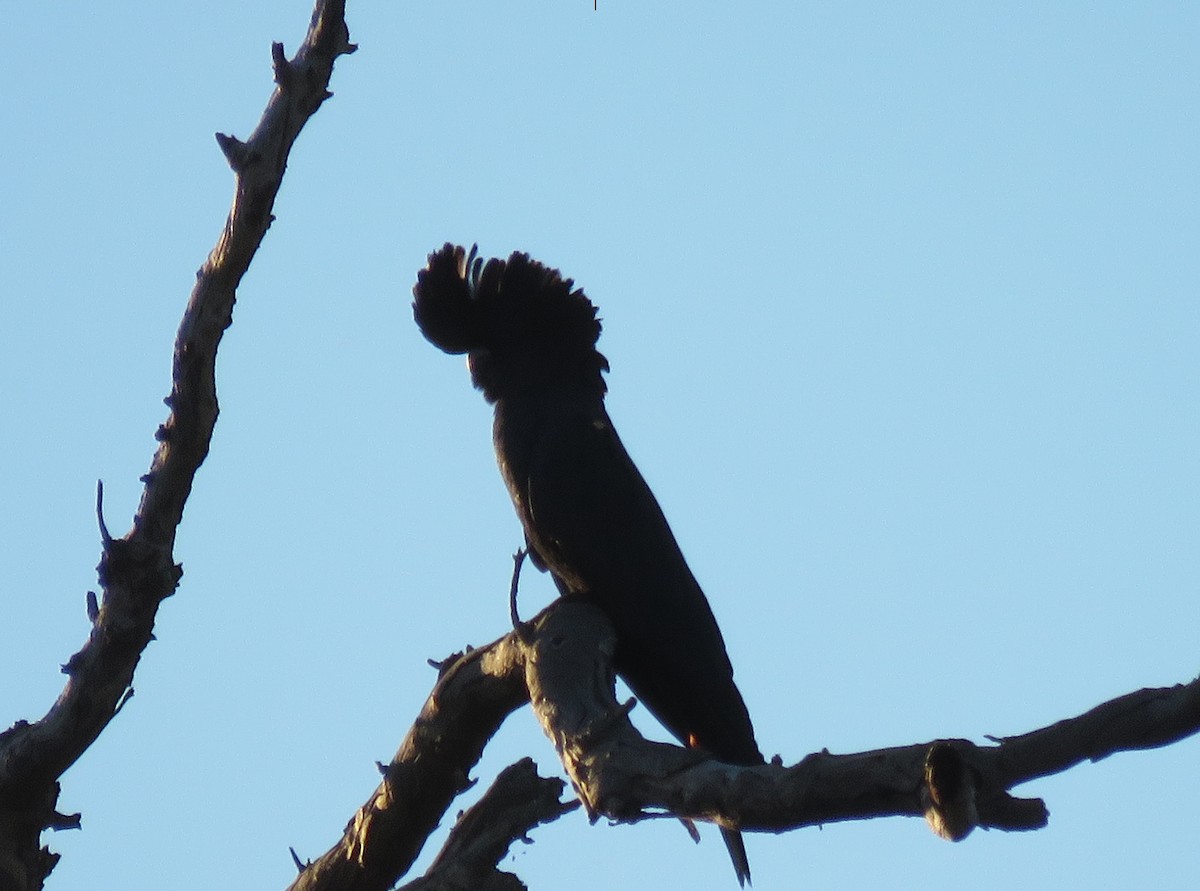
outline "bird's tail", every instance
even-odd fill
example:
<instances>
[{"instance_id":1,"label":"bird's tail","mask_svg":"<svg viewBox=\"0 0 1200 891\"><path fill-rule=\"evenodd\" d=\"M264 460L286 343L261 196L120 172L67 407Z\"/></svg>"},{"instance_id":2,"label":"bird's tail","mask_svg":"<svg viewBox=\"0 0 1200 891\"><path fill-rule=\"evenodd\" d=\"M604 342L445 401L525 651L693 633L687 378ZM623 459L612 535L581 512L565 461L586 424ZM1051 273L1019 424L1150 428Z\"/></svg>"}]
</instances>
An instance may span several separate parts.
<instances>
[{"instance_id":1,"label":"bird's tail","mask_svg":"<svg viewBox=\"0 0 1200 891\"><path fill-rule=\"evenodd\" d=\"M748 883L752 884L749 864L741 832L734 830L722 828L721 833L735 870L740 886L744 887Z\"/></svg>"}]
</instances>

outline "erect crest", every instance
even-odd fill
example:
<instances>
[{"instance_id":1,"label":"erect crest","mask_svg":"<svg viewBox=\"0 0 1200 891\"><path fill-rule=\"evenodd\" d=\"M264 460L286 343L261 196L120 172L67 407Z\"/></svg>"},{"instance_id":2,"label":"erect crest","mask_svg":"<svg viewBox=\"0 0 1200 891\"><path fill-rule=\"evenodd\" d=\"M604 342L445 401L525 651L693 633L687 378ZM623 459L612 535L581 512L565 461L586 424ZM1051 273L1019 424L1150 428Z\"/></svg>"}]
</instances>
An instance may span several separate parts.
<instances>
[{"instance_id":1,"label":"erect crest","mask_svg":"<svg viewBox=\"0 0 1200 891\"><path fill-rule=\"evenodd\" d=\"M533 376L538 384L573 383L605 390L600 372L608 369L607 361L595 348L601 329L595 305L556 270L531 259L526 253L514 252L507 260L478 258L474 246L468 253L463 247L448 244L430 256L414 287L414 316L427 340L449 353L471 352L472 374L489 399L495 399L515 377L528 387Z\"/></svg>"}]
</instances>

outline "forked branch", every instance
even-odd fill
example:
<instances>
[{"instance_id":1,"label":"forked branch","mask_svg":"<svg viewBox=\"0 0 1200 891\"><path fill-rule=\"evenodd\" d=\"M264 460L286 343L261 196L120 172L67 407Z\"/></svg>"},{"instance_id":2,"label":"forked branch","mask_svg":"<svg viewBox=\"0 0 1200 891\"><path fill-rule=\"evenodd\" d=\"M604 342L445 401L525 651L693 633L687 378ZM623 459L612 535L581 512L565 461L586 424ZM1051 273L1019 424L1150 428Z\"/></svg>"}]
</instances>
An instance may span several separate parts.
<instances>
[{"instance_id":1,"label":"forked branch","mask_svg":"<svg viewBox=\"0 0 1200 891\"><path fill-rule=\"evenodd\" d=\"M787 768L779 758L761 767L723 765L697 751L645 740L628 720L629 706L615 700L612 663L615 636L601 612L584 604L559 601L516 631L481 649L451 658L381 785L348 826L342 842L302 873L293 889L387 889L410 865L456 793L470 787L467 777L491 735L508 714L529 700L590 817L626 822L670 815L753 831L777 832L830 822L899 815L924 816L939 836L961 840L976 826L1027 831L1045 826L1049 815L1042 800L1012 797L1010 790L1018 784L1120 751L1166 745L1200 731L1200 678L1184 685L1129 694L1046 728L981 746L964 739L941 740L847 755L816 753ZM459 823L460 845L467 846L472 827ZM437 800L421 794L426 787L441 790ZM409 772L421 763L420 786ZM388 859L388 872L377 868Z\"/></svg>"}]
</instances>

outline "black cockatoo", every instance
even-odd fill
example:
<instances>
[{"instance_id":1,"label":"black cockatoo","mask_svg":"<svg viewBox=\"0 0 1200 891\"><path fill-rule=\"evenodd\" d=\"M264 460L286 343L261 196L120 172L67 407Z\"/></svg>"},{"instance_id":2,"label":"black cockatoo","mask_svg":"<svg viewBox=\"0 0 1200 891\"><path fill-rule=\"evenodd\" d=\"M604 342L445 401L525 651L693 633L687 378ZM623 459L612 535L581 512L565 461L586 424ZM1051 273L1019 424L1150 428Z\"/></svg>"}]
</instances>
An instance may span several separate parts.
<instances>
[{"instance_id":1,"label":"black cockatoo","mask_svg":"<svg viewBox=\"0 0 1200 891\"><path fill-rule=\"evenodd\" d=\"M467 353L473 383L495 407L493 439L499 466L525 532L530 557L541 570L549 569L562 596L588 600L604 612L616 630L615 668L643 704L686 746L698 747L729 763L747 765L763 763L746 705L736 685L723 638L704 594L690 570L652 492L627 453L604 408L606 359L595 347L601 328L594 306L572 281L521 253L484 263L462 248L448 244L431 255L414 288L414 316L426 339L448 353ZM750 876L740 833L722 829L740 884Z\"/></svg>"}]
</instances>

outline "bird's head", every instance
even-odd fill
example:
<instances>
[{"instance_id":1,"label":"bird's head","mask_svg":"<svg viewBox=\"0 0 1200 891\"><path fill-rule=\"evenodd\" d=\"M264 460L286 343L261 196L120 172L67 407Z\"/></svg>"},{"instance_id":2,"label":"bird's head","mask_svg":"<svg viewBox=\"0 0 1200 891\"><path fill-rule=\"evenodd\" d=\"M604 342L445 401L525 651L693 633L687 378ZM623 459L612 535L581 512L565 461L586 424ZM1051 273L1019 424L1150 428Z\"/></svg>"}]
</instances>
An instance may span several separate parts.
<instances>
[{"instance_id":1,"label":"bird's head","mask_svg":"<svg viewBox=\"0 0 1200 891\"><path fill-rule=\"evenodd\" d=\"M557 270L544 266L523 253L513 253L507 260L478 258L474 246L468 253L463 247L447 244L430 256L414 287L414 318L427 340L448 353L466 353L473 381L491 403L510 395L550 388L580 390L602 397L606 387L600 372L609 370L607 360L594 348L601 330L596 307Z\"/></svg>"}]
</instances>

